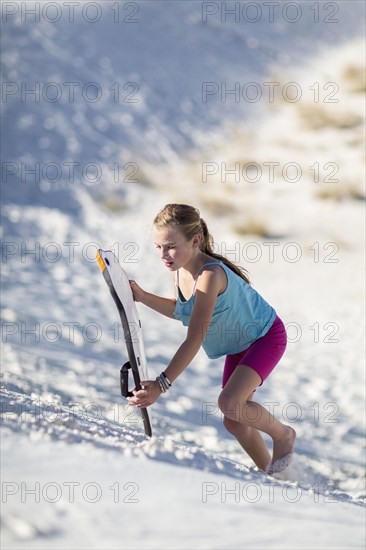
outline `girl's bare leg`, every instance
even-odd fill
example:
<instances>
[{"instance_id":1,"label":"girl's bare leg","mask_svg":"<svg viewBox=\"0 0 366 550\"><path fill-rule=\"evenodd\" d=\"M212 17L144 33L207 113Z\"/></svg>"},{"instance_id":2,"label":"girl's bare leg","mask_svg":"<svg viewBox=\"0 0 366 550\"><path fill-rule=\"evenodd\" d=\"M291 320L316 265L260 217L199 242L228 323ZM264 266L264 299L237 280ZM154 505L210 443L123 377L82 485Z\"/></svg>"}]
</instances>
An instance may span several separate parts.
<instances>
[{"instance_id":1,"label":"girl's bare leg","mask_svg":"<svg viewBox=\"0 0 366 550\"><path fill-rule=\"evenodd\" d=\"M283 424L278 420L266 409L259 404L249 400L254 390L261 382L260 376L247 365L238 365L219 396L219 406L225 417L225 423L239 435L238 440L254 461L259 468L263 469L263 465L268 465L268 451L262 438L257 436L254 431L249 431L236 429L235 425L229 423L230 420L236 423L267 433L273 439L273 454L271 464L273 465L277 460L282 459L293 452L296 433L292 428ZM250 449L250 453L245 449L244 445Z\"/></svg>"},{"instance_id":2,"label":"girl's bare leg","mask_svg":"<svg viewBox=\"0 0 366 550\"><path fill-rule=\"evenodd\" d=\"M259 431L254 428L237 422L225 417L224 420L224 425L229 432L234 435L242 447L260 470L266 471L271 462L271 456L263 439Z\"/></svg>"}]
</instances>

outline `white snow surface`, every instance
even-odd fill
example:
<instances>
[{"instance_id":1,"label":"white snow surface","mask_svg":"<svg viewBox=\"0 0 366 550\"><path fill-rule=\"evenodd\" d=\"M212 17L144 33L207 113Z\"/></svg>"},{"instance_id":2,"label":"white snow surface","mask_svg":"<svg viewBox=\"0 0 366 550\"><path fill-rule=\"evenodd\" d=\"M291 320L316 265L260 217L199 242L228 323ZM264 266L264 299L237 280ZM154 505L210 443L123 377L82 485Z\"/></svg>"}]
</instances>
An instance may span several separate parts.
<instances>
[{"instance_id":1,"label":"white snow surface","mask_svg":"<svg viewBox=\"0 0 366 550\"><path fill-rule=\"evenodd\" d=\"M338 2L341 24L332 28L303 21L294 43L294 26L287 24L248 26L222 23L213 17L207 25L200 23L201 2L139 2L140 25L120 28L102 20L100 24L22 23L19 15L3 24L5 79L20 82L72 80L79 69L83 79L92 80L92 64L99 66L102 85L135 80L140 83L140 102L134 106L79 102L67 105L12 97L3 106L3 119L10 138L3 146L5 162L100 162L104 180L93 186L78 176L74 182L8 178L3 184L2 317L1 541L3 549L288 549L352 549L365 547L365 305L364 40L350 35L361 34L354 18L362 19L363 3ZM151 292L172 297L173 283L154 250L151 220L168 201L198 205L221 251L249 270L253 285L276 310L286 325L290 344L278 366L256 393L256 399L298 432L294 462L278 480L260 473L223 426L218 406L223 360L209 360L201 350L171 389L150 408L154 437L145 437L139 415L119 394L119 368L127 359L118 313L94 258L97 247L113 249L129 276ZM202 80L240 81L245 68L247 81L273 79L300 82L304 91L315 82L339 84L338 103L314 102L311 93L296 103L280 101L267 105L203 104L200 98ZM150 378L163 371L185 336L185 328L139 305ZM275 184L264 176L256 184L217 174L202 182L202 162L251 163L279 162ZM139 164L139 183L116 183L108 167L117 162ZM291 161L302 167L301 180L291 183L283 178L282 167ZM314 164L319 162L321 182L314 182ZM129 56L120 55L128 46Z\"/></svg>"}]
</instances>

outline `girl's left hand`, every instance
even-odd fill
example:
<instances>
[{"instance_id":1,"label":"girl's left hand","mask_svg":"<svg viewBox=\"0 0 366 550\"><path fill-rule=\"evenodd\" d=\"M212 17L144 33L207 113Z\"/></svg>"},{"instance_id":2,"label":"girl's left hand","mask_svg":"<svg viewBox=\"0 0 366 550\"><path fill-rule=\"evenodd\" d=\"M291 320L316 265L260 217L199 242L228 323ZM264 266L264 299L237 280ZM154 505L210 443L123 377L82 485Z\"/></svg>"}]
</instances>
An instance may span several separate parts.
<instances>
[{"instance_id":1,"label":"girl's left hand","mask_svg":"<svg viewBox=\"0 0 366 550\"><path fill-rule=\"evenodd\" d=\"M145 408L153 404L158 398L161 394L161 390L157 381L147 380L149 381L141 381L141 386L145 389L137 390L133 390L134 397L127 397L129 404L137 406L139 408Z\"/></svg>"}]
</instances>

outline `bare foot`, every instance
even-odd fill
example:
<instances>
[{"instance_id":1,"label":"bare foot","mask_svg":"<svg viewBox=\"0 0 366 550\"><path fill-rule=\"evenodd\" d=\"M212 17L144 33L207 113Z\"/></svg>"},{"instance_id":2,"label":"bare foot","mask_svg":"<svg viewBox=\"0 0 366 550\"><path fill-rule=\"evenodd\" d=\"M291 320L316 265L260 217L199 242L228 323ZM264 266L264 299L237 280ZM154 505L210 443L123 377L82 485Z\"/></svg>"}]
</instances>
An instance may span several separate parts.
<instances>
[{"instance_id":1,"label":"bare foot","mask_svg":"<svg viewBox=\"0 0 366 550\"><path fill-rule=\"evenodd\" d=\"M286 426L286 432L285 436L280 439L274 440L273 447L273 455L272 460L267 472L270 476L274 473L278 473L282 471L289 466L292 461L293 455L293 451L295 443L296 437L296 432L292 427Z\"/></svg>"}]
</instances>

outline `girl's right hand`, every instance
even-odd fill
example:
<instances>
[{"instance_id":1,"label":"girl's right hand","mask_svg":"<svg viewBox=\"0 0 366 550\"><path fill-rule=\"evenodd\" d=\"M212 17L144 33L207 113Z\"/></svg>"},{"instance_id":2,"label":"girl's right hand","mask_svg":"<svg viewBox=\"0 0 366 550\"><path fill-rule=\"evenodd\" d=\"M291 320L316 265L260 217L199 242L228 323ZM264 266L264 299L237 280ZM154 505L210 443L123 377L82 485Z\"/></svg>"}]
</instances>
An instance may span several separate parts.
<instances>
[{"instance_id":1,"label":"girl's right hand","mask_svg":"<svg viewBox=\"0 0 366 550\"><path fill-rule=\"evenodd\" d=\"M141 302L143 301L144 291L134 280L129 280L130 285L133 295L135 301L137 302Z\"/></svg>"}]
</instances>

